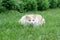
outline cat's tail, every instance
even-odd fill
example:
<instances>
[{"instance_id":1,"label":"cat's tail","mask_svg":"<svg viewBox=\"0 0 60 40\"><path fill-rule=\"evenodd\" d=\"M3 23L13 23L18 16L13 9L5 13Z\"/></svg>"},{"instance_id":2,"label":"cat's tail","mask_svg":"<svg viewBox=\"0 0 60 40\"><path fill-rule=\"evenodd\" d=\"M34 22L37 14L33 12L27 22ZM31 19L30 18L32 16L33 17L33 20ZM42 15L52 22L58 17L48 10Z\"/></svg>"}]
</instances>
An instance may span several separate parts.
<instances>
[{"instance_id":1,"label":"cat's tail","mask_svg":"<svg viewBox=\"0 0 60 40\"><path fill-rule=\"evenodd\" d=\"M45 19L43 19L44 24L45 23Z\"/></svg>"},{"instance_id":2,"label":"cat's tail","mask_svg":"<svg viewBox=\"0 0 60 40\"><path fill-rule=\"evenodd\" d=\"M40 25L45 24L45 19L43 17L40 22Z\"/></svg>"}]
</instances>

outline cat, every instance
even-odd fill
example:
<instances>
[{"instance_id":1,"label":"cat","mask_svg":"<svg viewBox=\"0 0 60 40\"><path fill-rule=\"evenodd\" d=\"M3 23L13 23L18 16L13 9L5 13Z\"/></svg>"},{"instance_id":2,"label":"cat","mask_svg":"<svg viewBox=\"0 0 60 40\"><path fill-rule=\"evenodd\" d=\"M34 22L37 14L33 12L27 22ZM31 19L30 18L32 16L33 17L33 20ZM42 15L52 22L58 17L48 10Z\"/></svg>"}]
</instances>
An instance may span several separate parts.
<instances>
[{"instance_id":1,"label":"cat","mask_svg":"<svg viewBox=\"0 0 60 40\"><path fill-rule=\"evenodd\" d=\"M26 14L28 15L24 15L19 21L19 23L23 24L24 25L28 25L29 24L35 26L41 25L46 22L45 21L45 20L41 15L37 14Z\"/></svg>"}]
</instances>

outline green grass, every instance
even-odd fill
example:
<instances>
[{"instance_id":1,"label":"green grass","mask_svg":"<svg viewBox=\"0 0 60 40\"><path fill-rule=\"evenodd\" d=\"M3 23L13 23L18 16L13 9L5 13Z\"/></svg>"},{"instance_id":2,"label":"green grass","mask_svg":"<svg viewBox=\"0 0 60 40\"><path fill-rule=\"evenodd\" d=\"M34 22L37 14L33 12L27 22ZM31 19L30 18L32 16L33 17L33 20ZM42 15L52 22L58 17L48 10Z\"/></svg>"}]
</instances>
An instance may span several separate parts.
<instances>
[{"instance_id":1,"label":"green grass","mask_svg":"<svg viewBox=\"0 0 60 40\"><path fill-rule=\"evenodd\" d=\"M16 11L11 10L11 11L6 12L2 13L0 13L0 40L60 40L60 9L58 8L56 9L51 9L44 11L35 11L24 13L20 13ZM46 23L41 26L35 28L35 27L28 26L24 27L24 26L19 24L18 22L21 17L25 14L30 14L28 13L33 13L40 14L45 18L46 22Z\"/></svg>"}]
</instances>

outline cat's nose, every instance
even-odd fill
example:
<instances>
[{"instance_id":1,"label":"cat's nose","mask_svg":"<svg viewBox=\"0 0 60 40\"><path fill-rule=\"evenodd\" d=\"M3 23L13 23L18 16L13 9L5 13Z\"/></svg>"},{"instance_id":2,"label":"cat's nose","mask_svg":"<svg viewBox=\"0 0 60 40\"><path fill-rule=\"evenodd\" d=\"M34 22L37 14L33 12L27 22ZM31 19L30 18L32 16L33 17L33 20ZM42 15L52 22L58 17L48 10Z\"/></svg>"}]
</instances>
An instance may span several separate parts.
<instances>
[{"instance_id":1,"label":"cat's nose","mask_svg":"<svg viewBox=\"0 0 60 40\"><path fill-rule=\"evenodd\" d=\"M31 24L33 24L32 22Z\"/></svg>"}]
</instances>

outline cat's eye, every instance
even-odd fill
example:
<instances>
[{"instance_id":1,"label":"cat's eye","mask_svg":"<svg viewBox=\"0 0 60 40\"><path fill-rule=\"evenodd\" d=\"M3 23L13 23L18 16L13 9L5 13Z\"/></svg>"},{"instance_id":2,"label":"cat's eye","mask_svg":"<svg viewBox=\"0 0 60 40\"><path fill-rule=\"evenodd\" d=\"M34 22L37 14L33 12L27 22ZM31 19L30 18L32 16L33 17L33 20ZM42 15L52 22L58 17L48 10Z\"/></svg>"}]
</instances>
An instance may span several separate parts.
<instances>
[{"instance_id":1,"label":"cat's eye","mask_svg":"<svg viewBox=\"0 0 60 40\"><path fill-rule=\"evenodd\" d=\"M34 20L33 19L33 21L34 21Z\"/></svg>"},{"instance_id":2,"label":"cat's eye","mask_svg":"<svg viewBox=\"0 0 60 40\"><path fill-rule=\"evenodd\" d=\"M31 21L30 19L29 21Z\"/></svg>"}]
</instances>

